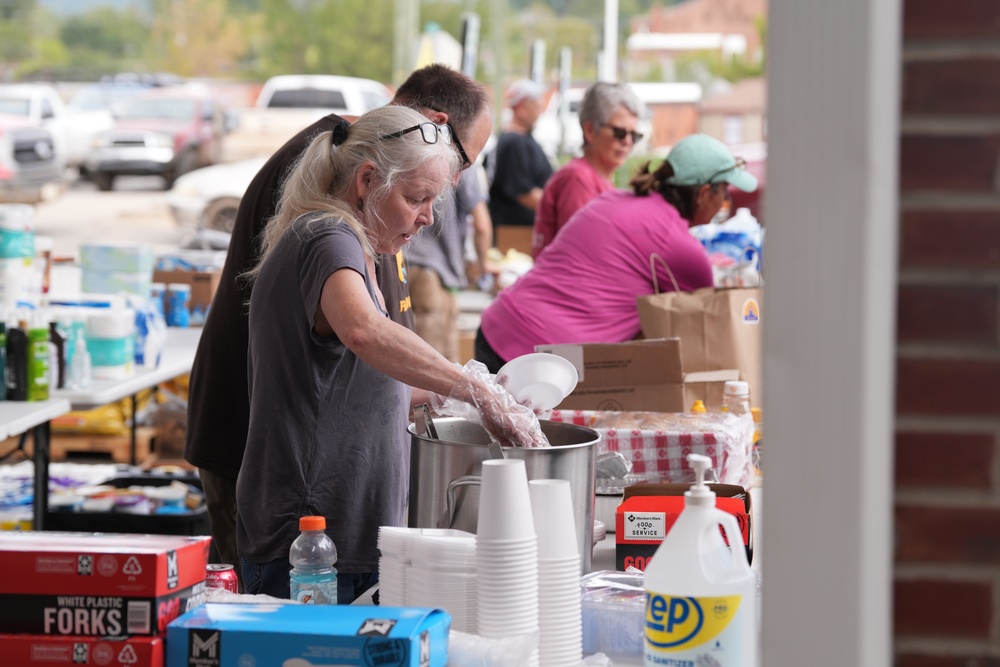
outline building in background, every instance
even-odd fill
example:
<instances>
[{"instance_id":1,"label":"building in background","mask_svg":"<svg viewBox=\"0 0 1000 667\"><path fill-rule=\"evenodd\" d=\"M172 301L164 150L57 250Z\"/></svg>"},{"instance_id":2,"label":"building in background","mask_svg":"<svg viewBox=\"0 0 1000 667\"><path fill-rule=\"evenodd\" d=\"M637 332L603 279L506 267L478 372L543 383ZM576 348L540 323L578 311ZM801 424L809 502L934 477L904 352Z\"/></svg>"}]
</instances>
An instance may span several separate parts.
<instances>
[{"instance_id":1,"label":"building in background","mask_svg":"<svg viewBox=\"0 0 1000 667\"><path fill-rule=\"evenodd\" d=\"M766 138L766 79L762 77L741 80L725 92L706 97L700 105L699 131L714 137L729 145L764 142Z\"/></svg>"},{"instance_id":2,"label":"building in background","mask_svg":"<svg viewBox=\"0 0 1000 667\"><path fill-rule=\"evenodd\" d=\"M767 0L691 0L669 7L653 6L648 15L637 17L631 21L631 34L626 43L631 80L639 80L657 71L665 81L675 80L677 58L684 55L707 51L719 51L723 57L741 55L752 61L759 61L763 53L759 21L767 15Z\"/></svg>"}]
</instances>

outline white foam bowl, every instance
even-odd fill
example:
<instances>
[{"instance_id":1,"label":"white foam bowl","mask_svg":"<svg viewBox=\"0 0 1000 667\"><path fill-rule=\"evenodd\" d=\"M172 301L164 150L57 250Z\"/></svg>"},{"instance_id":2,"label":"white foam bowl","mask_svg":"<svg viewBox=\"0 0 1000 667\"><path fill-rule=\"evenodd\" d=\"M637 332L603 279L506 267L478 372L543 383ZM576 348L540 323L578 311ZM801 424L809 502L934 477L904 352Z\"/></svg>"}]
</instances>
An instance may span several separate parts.
<instances>
[{"instance_id":1,"label":"white foam bowl","mask_svg":"<svg viewBox=\"0 0 1000 667\"><path fill-rule=\"evenodd\" d=\"M497 382L505 387L519 403L537 410L552 410L574 390L578 382L578 373L572 362L558 355L549 353L531 353L513 359L503 366L497 374Z\"/></svg>"}]
</instances>

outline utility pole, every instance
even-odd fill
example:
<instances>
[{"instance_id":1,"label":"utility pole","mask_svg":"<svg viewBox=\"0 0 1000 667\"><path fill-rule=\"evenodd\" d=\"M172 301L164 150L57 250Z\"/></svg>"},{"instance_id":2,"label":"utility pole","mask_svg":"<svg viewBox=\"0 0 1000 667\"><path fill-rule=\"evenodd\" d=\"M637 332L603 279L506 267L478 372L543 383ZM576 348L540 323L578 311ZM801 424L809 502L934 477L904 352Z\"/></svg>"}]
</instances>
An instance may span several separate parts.
<instances>
[{"instance_id":1,"label":"utility pole","mask_svg":"<svg viewBox=\"0 0 1000 667\"><path fill-rule=\"evenodd\" d=\"M603 52L602 65L599 71L599 79L608 82L617 82L618 23L619 10L618 0L605 0Z\"/></svg>"},{"instance_id":2,"label":"utility pole","mask_svg":"<svg viewBox=\"0 0 1000 667\"><path fill-rule=\"evenodd\" d=\"M491 43L494 53L495 69L493 85L494 97L494 126L498 128L502 127L503 96L506 86L507 63L506 58L507 25L508 5L507 0L490 0Z\"/></svg>"},{"instance_id":3,"label":"utility pole","mask_svg":"<svg viewBox=\"0 0 1000 667\"><path fill-rule=\"evenodd\" d=\"M394 0L394 29L393 54L392 83L398 86L406 79L414 65L415 48L419 15L419 0Z\"/></svg>"}]
</instances>

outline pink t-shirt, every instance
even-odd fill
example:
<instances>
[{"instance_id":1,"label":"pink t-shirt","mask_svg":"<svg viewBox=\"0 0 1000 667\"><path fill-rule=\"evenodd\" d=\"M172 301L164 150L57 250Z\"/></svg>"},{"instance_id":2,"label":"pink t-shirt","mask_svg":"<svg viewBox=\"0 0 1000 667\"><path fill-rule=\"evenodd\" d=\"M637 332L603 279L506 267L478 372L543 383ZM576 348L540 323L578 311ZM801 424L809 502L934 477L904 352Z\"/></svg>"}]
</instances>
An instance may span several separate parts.
<instances>
[{"instance_id":1,"label":"pink t-shirt","mask_svg":"<svg viewBox=\"0 0 1000 667\"><path fill-rule=\"evenodd\" d=\"M571 219L537 260L532 269L499 294L482 315L482 333L499 357L507 361L534 351L535 344L621 342L633 339L640 331L636 297L654 293L649 256L657 252L670 267L683 292L713 285L712 269L705 249L689 232L688 222L656 192L642 197L626 191L612 190L597 197ZM661 263L656 266L660 291L670 291L673 287Z\"/></svg>"},{"instance_id":2,"label":"pink t-shirt","mask_svg":"<svg viewBox=\"0 0 1000 667\"><path fill-rule=\"evenodd\" d=\"M542 249L552 242L558 231L568 222L572 215L598 195L613 188L612 183L602 175L585 158L573 158L552 176L546 184L535 217L532 241L532 257L537 258Z\"/></svg>"}]
</instances>

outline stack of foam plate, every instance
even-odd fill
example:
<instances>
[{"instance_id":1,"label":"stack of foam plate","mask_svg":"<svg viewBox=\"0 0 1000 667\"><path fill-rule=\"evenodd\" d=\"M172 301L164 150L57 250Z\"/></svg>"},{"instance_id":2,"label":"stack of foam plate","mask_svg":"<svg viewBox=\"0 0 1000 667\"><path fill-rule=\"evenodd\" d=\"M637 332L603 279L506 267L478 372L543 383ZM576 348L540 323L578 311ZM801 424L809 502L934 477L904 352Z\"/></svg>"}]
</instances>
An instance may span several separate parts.
<instances>
[{"instance_id":1,"label":"stack of foam plate","mask_svg":"<svg viewBox=\"0 0 1000 667\"><path fill-rule=\"evenodd\" d=\"M406 594L407 570L410 564L409 555L409 542L412 529L402 527L382 526L379 529L377 544L380 551L379 568L379 588L380 604L386 606L407 606Z\"/></svg>"},{"instance_id":2,"label":"stack of foam plate","mask_svg":"<svg viewBox=\"0 0 1000 667\"><path fill-rule=\"evenodd\" d=\"M411 534L409 548L410 564L406 577L406 600L408 606L444 608L452 616L452 628L467 633L475 633L477 628L476 601L476 535L458 530L422 529L418 534Z\"/></svg>"}]
</instances>

